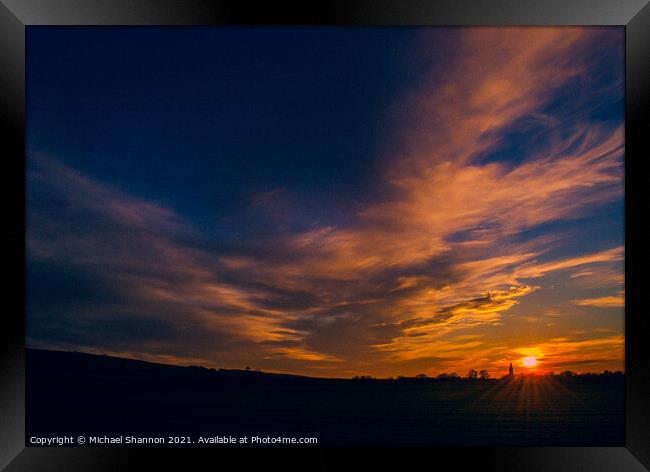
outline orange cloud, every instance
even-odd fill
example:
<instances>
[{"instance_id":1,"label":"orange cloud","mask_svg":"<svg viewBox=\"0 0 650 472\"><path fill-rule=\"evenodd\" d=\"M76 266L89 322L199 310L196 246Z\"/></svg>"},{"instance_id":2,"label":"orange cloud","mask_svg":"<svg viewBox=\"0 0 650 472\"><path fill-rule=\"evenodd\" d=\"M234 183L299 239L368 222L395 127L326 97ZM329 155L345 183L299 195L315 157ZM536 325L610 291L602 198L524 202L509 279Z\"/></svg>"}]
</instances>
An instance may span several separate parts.
<instances>
[{"instance_id":1,"label":"orange cloud","mask_svg":"<svg viewBox=\"0 0 650 472\"><path fill-rule=\"evenodd\" d=\"M573 300L574 304L582 306L588 306L600 308L623 308L625 304L624 296L621 292L618 296L609 296L586 299Z\"/></svg>"}]
</instances>

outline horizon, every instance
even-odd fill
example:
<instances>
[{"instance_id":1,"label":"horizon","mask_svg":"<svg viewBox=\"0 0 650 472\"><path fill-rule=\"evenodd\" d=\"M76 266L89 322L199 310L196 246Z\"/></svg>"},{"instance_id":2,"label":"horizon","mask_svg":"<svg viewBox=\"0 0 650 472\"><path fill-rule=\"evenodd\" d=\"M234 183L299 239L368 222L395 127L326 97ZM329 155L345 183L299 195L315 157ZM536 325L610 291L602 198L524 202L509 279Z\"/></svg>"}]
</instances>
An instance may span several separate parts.
<instances>
[{"instance_id":1,"label":"horizon","mask_svg":"<svg viewBox=\"0 0 650 472\"><path fill-rule=\"evenodd\" d=\"M616 27L142 28L27 28L27 347L95 353L165 364L237 369L248 366L270 372L330 378L366 375L386 378L485 369L497 378L511 364L521 373L624 371L624 28Z\"/></svg>"},{"instance_id":2,"label":"horizon","mask_svg":"<svg viewBox=\"0 0 650 472\"><path fill-rule=\"evenodd\" d=\"M217 366L209 366L189 364L179 364L163 363L158 361L141 358L124 357L114 356L98 352L31 348L26 348L26 350L86 355L131 361L141 362L169 367L196 368L213 371L231 371L290 376L330 380L385 380L418 379L448 380L452 379L461 380L499 380L509 377L508 373L496 376L490 375L485 378L469 378L469 371L464 375L455 371L441 372L431 375L427 375L422 373L411 376L399 376L377 377L366 375L360 375L349 377L317 377L286 372L262 370L253 366L246 366L238 368L225 368ZM527 369L519 372L515 371L512 377L534 377L557 376L564 377L567 373L574 376L590 376L625 375L625 370L611 371L606 369L602 371L587 371L577 372L566 370L561 372L547 371L543 372ZM474 369L478 373L483 369Z\"/></svg>"}]
</instances>

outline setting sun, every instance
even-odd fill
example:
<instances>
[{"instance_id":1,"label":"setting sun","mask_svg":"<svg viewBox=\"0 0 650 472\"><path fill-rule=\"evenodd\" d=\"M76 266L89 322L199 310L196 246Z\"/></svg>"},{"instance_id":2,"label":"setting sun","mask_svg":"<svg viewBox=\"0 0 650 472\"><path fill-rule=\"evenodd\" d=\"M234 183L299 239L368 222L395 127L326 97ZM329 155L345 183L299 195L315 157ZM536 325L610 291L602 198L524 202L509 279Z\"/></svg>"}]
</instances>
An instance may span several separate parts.
<instances>
[{"instance_id":1,"label":"setting sun","mask_svg":"<svg viewBox=\"0 0 650 472\"><path fill-rule=\"evenodd\" d=\"M522 361L523 365L527 367L534 367L537 365L537 361L536 357L530 356L526 357L524 357Z\"/></svg>"}]
</instances>

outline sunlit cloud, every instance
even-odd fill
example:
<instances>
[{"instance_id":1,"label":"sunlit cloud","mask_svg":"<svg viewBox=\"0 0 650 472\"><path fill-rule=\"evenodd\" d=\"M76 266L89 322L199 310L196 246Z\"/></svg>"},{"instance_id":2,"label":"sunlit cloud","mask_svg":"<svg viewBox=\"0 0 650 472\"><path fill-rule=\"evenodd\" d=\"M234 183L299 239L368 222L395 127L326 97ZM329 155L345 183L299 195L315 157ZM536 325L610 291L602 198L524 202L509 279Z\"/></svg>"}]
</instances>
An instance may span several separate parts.
<instances>
[{"instance_id":1,"label":"sunlit cloud","mask_svg":"<svg viewBox=\"0 0 650 472\"><path fill-rule=\"evenodd\" d=\"M609 296L593 298L585 299L573 300L572 302L577 305L583 306L587 306L599 308L620 308L624 307L625 303L624 296L622 292L617 296Z\"/></svg>"},{"instance_id":2,"label":"sunlit cloud","mask_svg":"<svg viewBox=\"0 0 650 472\"><path fill-rule=\"evenodd\" d=\"M623 263L622 253L620 260L614 261L619 263L608 266L602 264L592 265L587 269L579 270L571 274L571 280L567 282L568 286L579 288L592 288L597 289L610 287L618 285L623 285L625 281L625 277L622 265Z\"/></svg>"}]
</instances>

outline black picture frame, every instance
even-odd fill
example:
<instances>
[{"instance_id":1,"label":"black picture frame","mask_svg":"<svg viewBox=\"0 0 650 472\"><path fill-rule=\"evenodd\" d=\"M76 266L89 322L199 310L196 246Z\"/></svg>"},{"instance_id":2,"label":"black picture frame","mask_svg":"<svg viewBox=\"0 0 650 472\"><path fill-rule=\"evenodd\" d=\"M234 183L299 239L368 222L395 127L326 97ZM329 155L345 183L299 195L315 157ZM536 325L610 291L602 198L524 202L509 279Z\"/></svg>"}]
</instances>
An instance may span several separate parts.
<instances>
[{"instance_id":1,"label":"black picture frame","mask_svg":"<svg viewBox=\"0 0 650 472\"><path fill-rule=\"evenodd\" d=\"M642 312L643 281L638 276L645 260L646 250L642 241L642 161L650 155L647 124L650 76L650 6L646 0L403 0L310 1L299 4L277 1L256 4L239 0L0 0L0 116L3 133L5 198L10 210L5 229L9 239L6 251L12 258L6 270L5 292L13 307L5 311L0 345L0 469L11 471L53 471L126 470L130 468L181 468L190 460L235 454L242 461L263 457L273 458L284 451L276 449L219 450L163 449L25 448L24 328L25 298L25 183L25 27L32 25L465 25L622 25L626 32L625 233L626 305L625 309L626 429L626 446L610 448L462 448L417 450L401 456L409 459L415 454L430 458L432 468L451 458L454 469L469 466L506 471L525 470L529 472L547 470L640 471L650 467L650 375L647 335L650 331L647 315ZM298 451L303 456L336 457L336 451L316 448ZM372 451L365 458L384 458L388 451ZM293 449L290 460L300 460Z\"/></svg>"}]
</instances>

